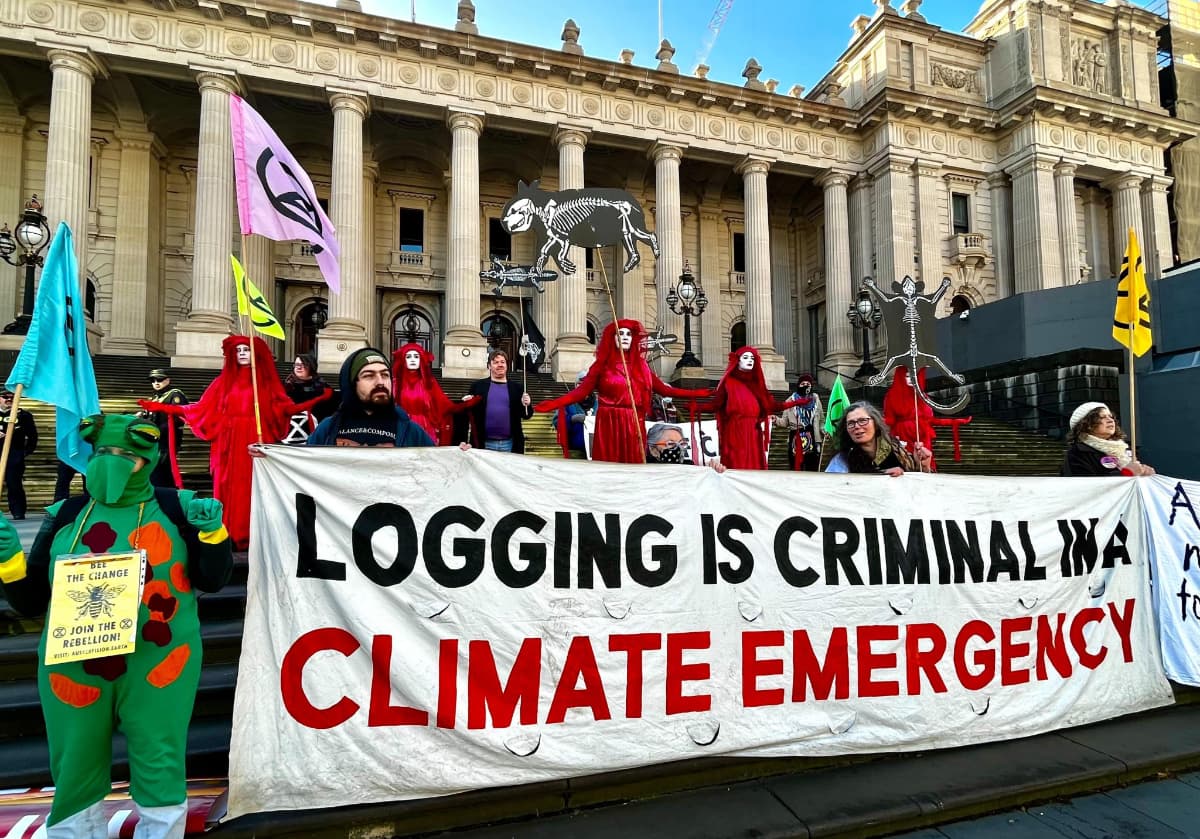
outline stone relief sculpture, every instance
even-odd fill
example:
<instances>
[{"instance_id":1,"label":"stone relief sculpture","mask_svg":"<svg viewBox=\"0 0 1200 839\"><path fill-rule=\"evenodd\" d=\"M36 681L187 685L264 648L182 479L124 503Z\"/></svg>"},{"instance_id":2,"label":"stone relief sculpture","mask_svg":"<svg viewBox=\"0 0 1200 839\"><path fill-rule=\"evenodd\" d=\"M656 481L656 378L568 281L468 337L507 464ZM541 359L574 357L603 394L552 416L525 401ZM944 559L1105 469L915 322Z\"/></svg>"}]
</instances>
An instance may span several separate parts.
<instances>
[{"instance_id":1,"label":"stone relief sculpture","mask_svg":"<svg viewBox=\"0 0 1200 839\"><path fill-rule=\"evenodd\" d=\"M957 90L973 93L977 91L977 77L975 73L967 70L946 65L931 63L930 68L930 84L935 85L942 85Z\"/></svg>"},{"instance_id":2,"label":"stone relief sculpture","mask_svg":"<svg viewBox=\"0 0 1200 839\"><path fill-rule=\"evenodd\" d=\"M1073 84L1102 94L1107 92L1107 57L1102 43L1080 38L1072 41L1071 54L1072 80Z\"/></svg>"}]
</instances>

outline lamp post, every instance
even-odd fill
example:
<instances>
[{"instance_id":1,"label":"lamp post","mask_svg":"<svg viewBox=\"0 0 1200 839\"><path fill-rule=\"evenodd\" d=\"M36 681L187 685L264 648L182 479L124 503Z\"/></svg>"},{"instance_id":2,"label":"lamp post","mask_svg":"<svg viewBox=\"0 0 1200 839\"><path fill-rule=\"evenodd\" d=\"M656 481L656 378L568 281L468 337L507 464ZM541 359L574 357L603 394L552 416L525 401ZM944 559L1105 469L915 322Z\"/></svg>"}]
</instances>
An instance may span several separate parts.
<instances>
[{"instance_id":1,"label":"lamp post","mask_svg":"<svg viewBox=\"0 0 1200 839\"><path fill-rule=\"evenodd\" d=\"M684 317L684 346L682 355L676 364L676 368L687 367L699 367L704 366L691 351L691 325L690 321L692 316L701 317L708 304L708 300L703 289L697 284L685 260L683 272L680 276L676 287L670 289L666 298L666 302L671 312Z\"/></svg>"},{"instance_id":2,"label":"lamp post","mask_svg":"<svg viewBox=\"0 0 1200 839\"><path fill-rule=\"evenodd\" d=\"M34 283L36 268L45 263L41 253L49 243L50 233L40 202L35 194L25 203L21 220L18 224L15 233L11 233L6 222L0 229L0 258L12 266L25 266L25 279L22 310L15 320L3 327L3 334L24 335L28 333L34 306ZM19 247L21 251L13 260L13 255Z\"/></svg>"},{"instance_id":3,"label":"lamp post","mask_svg":"<svg viewBox=\"0 0 1200 839\"><path fill-rule=\"evenodd\" d=\"M859 291L857 300L851 303L846 316L854 328L863 330L863 353L862 364L855 374L856 379L879 373L870 360L870 331L877 328L882 318L882 312L874 304L869 292L864 288Z\"/></svg>"}]
</instances>

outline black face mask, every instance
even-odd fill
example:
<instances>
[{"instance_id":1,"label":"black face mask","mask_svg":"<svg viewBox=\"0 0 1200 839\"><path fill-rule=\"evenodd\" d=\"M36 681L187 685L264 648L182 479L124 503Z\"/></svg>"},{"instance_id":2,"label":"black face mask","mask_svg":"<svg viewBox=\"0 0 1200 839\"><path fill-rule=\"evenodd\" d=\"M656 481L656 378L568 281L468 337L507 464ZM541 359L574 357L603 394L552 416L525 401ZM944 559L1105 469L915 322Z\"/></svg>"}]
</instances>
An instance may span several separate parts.
<instances>
[{"instance_id":1,"label":"black face mask","mask_svg":"<svg viewBox=\"0 0 1200 839\"><path fill-rule=\"evenodd\" d=\"M803 383L797 386L797 392L802 395L807 395L811 390L811 385L807 383Z\"/></svg>"},{"instance_id":2,"label":"black face mask","mask_svg":"<svg viewBox=\"0 0 1200 839\"><path fill-rule=\"evenodd\" d=\"M659 448L657 451L659 461L665 463L679 464L684 462L684 448L680 446L665 448Z\"/></svg>"}]
</instances>

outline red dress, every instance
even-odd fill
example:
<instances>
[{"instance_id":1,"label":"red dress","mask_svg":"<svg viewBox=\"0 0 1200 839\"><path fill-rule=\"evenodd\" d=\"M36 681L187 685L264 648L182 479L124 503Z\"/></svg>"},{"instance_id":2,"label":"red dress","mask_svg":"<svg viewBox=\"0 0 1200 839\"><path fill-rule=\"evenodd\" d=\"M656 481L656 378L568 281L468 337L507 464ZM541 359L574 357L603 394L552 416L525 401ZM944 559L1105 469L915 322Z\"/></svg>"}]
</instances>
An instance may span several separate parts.
<instances>
[{"instance_id":1,"label":"red dress","mask_svg":"<svg viewBox=\"0 0 1200 839\"><path fill-rule=\"evenodd\" d=\"M903 442L907 450L914 455L917 439L925 447L931 450L937 433L932 423L934 416L933 408L916 394L906 375L910 372L905 368L897 368L893 381L883 400L883 415L893 437ZM918 381L923 391L925 384L925 367L918 371ZM932 458L929 462L929 471L937 471Z\"/></svg>"},{"instance_id":2,"label":"red dress","mask_svg":"<svg viewBox=\"0 0 1200 839\"><path fill-rule=\"evenodd\" d=\"M717 416L719 459L728 468L766 470L767 466L768 429L773 415L794 406L797 402L778 402L767 390L758 352L749 346L730 352L727 369L711 400L701 406L701 410L711 411ZM746 371L739 369L738 364L741 354L749 352L755 357L753 370Z\"/></svg>"},{"instance_id":3,"label":"red dress","mask_svg":"<svg viewBox=\"0 0 1200 839\"><path fill-rule=\"evenodd\" d=\"M646 459L645 422L650 410L653 393L686 400L705 398L711 395L707 392L675 388L663 382L649 367L643 357L640 344L644 333L640 321L623 320L606 326L597 347L597 358L579 385L562 397L541 403L534 408L539 412L549 412L582 401L595 391L597 398L592 453L592 460L623 463L644 463ZM631 348L622 357L616 343L617 328L627 328L633 332ZM559 439L566 455L565 410L560 414Z\"/></svg>"},{"instance_id":4,"label":"red dress","mask_svg":"<svg viewBox=\"0 0 1200 839\"><path fill-rule=\"evenodd\" d=\"M456 403L448 398L432 374L432 355L418 344L409 343L393 352L392 376L395 402L439 445L450 445L452 441L452 415L470 407L477 401L478 397ZM408 370L404 357L410 350L420 353L420 367L416 370Z\"/></svg>"}]
</instances>

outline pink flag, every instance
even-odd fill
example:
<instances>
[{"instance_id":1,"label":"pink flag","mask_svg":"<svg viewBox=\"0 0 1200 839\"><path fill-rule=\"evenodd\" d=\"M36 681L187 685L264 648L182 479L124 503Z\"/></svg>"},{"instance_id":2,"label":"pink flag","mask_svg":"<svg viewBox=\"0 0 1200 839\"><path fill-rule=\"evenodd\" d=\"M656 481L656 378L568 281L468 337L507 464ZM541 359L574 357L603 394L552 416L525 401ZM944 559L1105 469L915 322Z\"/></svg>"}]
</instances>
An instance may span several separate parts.
<instances>
[{"instance_id":1,"label":"pink flag","mask_svg":"<svg viewBox=\"0 0 1200 839\"><path fill-rule=\"evenodd\" d=\"M310 178L263 118L235 93L230 98L230 107L236 187L241 231L243 235L257 234L278 241L298 239L311 243L313 255L330 289L335 293L340 291L338 260L339 250L335 229L319 204Z\"/></svg>"}]
</instances>

